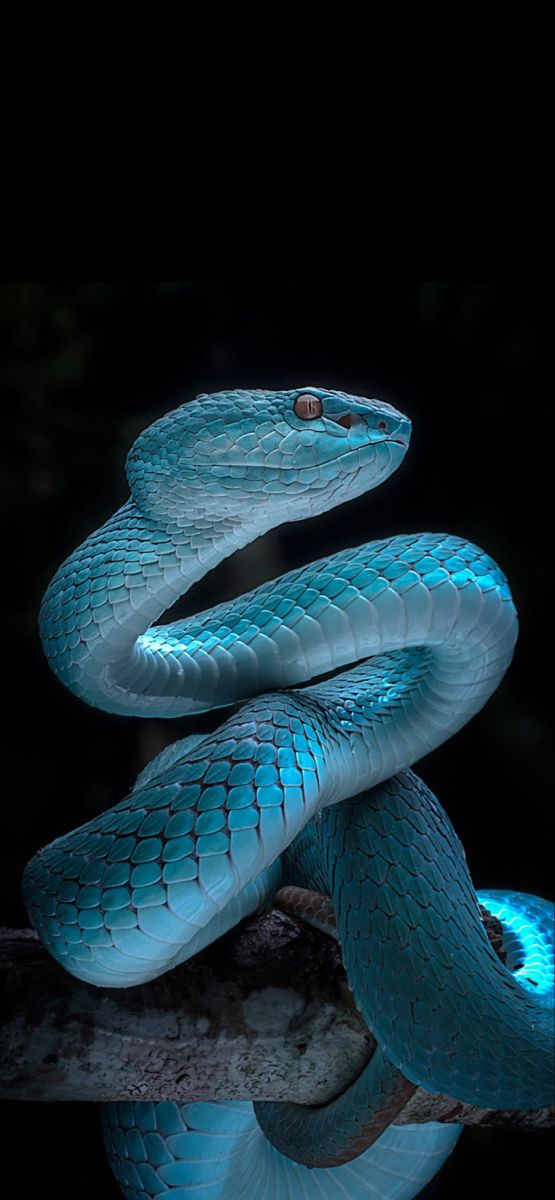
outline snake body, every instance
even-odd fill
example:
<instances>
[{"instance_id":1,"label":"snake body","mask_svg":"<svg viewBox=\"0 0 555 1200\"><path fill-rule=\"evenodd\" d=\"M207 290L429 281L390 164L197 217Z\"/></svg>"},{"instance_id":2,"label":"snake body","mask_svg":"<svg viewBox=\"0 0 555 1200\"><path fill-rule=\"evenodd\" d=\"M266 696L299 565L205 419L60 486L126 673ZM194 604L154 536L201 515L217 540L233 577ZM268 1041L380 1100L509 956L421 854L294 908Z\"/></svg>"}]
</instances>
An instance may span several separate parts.
<instances>
[{"instance_id":1,"label":"snake body","mask_svg":"<svg viewBox=\"0 0 555 1200\"><path fill-rule=\"evenodd\" d=\"M414 1196L439 1167L459 1136L460 1127L393 1127L394 1116L417 1085L487 1108L536 1108L552 1103L553 907L535 897L473 890L461 845L438 801L408 767L463 726L491 696L510 662L518 627L505 575L482 550L458 537L430 533L389 538L324 558L192 618L164 626L152 624L180 595L226 556L282 521L300 520L361 494L384 480L401 462L409 442L410 422L388 404L312 387L279 392L239 391L202 395L156 422L138 438L127 459L132 498L63 564L45 593L40 636L57 677L87 702L117 713L171 717L244 702L214 733L177 742L152 762L122 803L38 853L25 870L23 888L31 919L49 951L73 974L94 985L122 987L154 978L197 952L271 897L281 880L326 892L332 899L350 987L379 1046L360 1078L338 1100L317 1109L290 1104L116 1104L104 1106L105 1145L124 1193L130 1198L313 1197ZM482 925L478 901L500 918L508 948L507 966L494 953ZM346 667L333 677L304 687L295 686Z\"/></svg>"}]
</instances>

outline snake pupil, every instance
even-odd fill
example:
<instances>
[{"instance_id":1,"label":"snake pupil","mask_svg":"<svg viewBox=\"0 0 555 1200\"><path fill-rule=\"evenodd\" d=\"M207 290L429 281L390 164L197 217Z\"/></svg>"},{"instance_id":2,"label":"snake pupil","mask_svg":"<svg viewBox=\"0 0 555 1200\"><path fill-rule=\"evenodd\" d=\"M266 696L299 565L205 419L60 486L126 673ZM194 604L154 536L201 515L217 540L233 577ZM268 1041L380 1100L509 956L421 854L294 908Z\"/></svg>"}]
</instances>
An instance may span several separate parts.
<instances>
[{"instance_id":1,"label":"snake pupil","mask_svg":"<svg viewBox=\"0 0 555 1200\"><path fill-rule=\"evenodd\" d=\"M311 420L320 417L323 412L323 407L322 402L318 397L308 394L302 394L295 399L294 406L294 412L301 420Z\"/></svg>"}]
</instances>

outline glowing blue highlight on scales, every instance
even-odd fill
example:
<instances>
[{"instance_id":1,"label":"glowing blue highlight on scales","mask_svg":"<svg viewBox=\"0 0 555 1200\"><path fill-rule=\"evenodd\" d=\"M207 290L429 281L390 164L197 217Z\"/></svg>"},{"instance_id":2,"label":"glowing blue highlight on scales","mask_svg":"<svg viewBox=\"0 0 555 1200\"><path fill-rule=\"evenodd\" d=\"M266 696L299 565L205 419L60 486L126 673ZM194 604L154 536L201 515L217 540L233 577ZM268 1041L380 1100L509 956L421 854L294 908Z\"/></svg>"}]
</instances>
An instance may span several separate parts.
<instances>
[{"instance_id":1,"label":"glowing blue highlight on scales","mask_svg":"<svg viewBox=\"0 0 555 1200\"><path fill-rule=\"evenodd\" d=\"M503 948L507 955L507 965L521 985L540 999L544 998L552 1006L555 981L555 954L554 931L555 905L534 896L504 891L479 891L477 895L480 903L494 916L499 919L503 927Z\"/></svg>"},{"instance_id":2,"label":"glowing blue highlight on scales","mask_svg":"<svg viewBox=\"0 0 555 1200\"><path fill-rule=\"evenodd\" d=\"M250 700L215 731L166 750L143 772L135 791L113 810L43 850L26 868L23 888L33 922L49 951L75 976L100 986L134 986L174 967L266 902L278 882L278 855L294 880L333 891L346 969L357 1004L381 1047L355 1086L363 1122L380 1112L380 1084L396 1087L399 1067L412 1082L485 1107L537 1107L551 1102L551 977L545 902L501 892L481 893L503 922L510 975L485 939L470 878L453 829L435 798L406 767L450 736L484 706L511 660L517 623L507 580L488 554L457 537L431 533L396 536L339 553L262 585L246 596L163 628L151 623L223 557L278 524L321 513L378 485L402 462L411 423L389 405L319 388L275 392L231 391L200 397L147 428L131 449L126 467L133 497L63 563L46 592L41 611L41 637L52 669L80 698L109 711L138 716L175 717ZM439 1126L389 1128L365 1154L338 1168L308 1170L278 1153L266 1140L245 1104L163 1104L105 1105L104 1124L113 1168L128 1197L212 1200L283 1196L409 1199L429 1180L459 1136L459 1129ZM321 1161L324 1126L327 1153L337 1156L353 1136L350 1089L329 1106L292 1115L288 1105L269 1106L263 1121L274 1139ZM357 661L359 666L307 689L283 691ZM308 392L318 402L314 421L300 418L298 400Z\"/></svg>"}]
</instances>

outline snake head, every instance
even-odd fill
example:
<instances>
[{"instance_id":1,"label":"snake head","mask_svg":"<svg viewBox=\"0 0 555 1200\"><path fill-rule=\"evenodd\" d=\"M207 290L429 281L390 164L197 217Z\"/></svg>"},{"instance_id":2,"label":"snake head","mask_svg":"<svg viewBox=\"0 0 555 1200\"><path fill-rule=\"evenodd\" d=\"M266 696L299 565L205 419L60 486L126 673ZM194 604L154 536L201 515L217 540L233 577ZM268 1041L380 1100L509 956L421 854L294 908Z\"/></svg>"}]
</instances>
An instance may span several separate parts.
<instances>
[{"instance_id":1,"label":"snake head","mask_svg":"<svg viewBox=\"0 0 555 1200\"><path fill-rule=\"evenodd\" d=\"M128 456L127 471L134 498L144 512L162 519L188 523L225 517L244 523L259 525L261 530L285 521L304 519L359 495L381 483L401 463L409 442L411 425L407 417L385 402L311 386L283 391L237 390L200 395L157 421L140 435Z\"/></svg>"}]
</instances>

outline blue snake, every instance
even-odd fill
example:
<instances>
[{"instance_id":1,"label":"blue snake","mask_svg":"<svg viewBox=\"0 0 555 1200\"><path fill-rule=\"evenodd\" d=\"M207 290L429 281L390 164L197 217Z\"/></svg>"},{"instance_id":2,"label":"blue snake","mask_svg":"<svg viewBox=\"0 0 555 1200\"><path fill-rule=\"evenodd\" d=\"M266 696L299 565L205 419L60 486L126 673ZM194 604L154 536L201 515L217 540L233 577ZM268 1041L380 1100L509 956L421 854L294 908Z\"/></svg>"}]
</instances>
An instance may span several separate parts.
<instances>
[{"instance_id":1,"label":"blue snake","mask_svg":"<svg viewBox=\"0 0 555 1200\"><path fill-rule=\"evenodd\" d=\"M240 704L214 733L185 738L163 751L142 773L130 795L111 810L38 852L24 870L23 891L31 920L48 950L70 973L96 986L125 987L150 980L184 961L269 900L281 883L323 892L332 900L349 986L378 1047L348 1091L327 1105L142 1102L103 1105L103 1127L110 1163L129 1200L237 1200L248 1197L341 1200L413 1197L439 1168L460 1135L460 1125L394 1125L394 1118L417 1085L489 1109L533 1109L553 1103L553 906L535 897L499 891L475 893L458 838L440 803L409 767L460 729L488 701L511 661L518 625L507 581L493 559L458 536L428 533L389 537L317 561L191 618L156 626L159 616L221 560L282 522L302 520L359 496L384 481L400 465L410 441L410 420L386 403L313 387L281 391L228 391L199 396L157 421L139 436L126 459L131 499L62 564L44 596L39 625L48 662L60 680L85 701L113 713L170 718ZM501 921L507 960L504 966L485 933L479 903Z\"/></svg>"}]
</instances>

